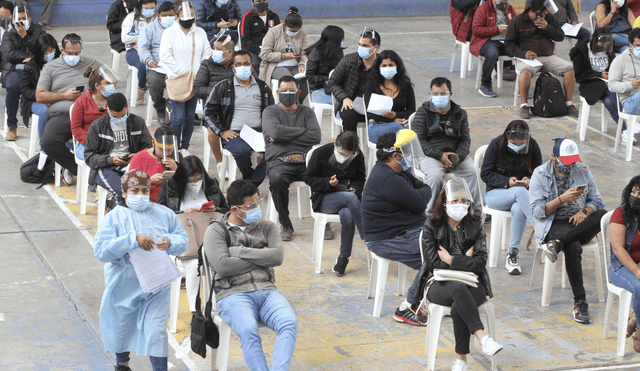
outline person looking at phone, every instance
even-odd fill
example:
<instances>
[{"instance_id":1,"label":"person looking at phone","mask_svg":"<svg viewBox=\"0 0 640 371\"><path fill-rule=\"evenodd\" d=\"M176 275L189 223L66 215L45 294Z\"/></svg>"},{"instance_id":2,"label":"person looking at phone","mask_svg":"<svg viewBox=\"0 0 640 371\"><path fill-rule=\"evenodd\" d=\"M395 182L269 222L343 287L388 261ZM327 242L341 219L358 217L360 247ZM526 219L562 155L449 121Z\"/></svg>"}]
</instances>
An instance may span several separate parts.
<instances>
[{"instance_id":1,"label":"person looking at phone","mask_svg":"<svg viewBox=\"0 0 640 371\"><path fill-rule=\"evenodd\" d=\"M125 44L126 50L125 58L128 65L137 68L138 86L138 90L136 102L139 106L143 104L146 91L147 81L147 72L145 63L141 59L138 52L138 40L140 31L149 24L153 22L157 16L156 14L157 0L140 0L136 6L135 11L128 14L122 22L121 40Z\"/></svg>"},{"instance_id":2,"label":"person looking at phone","mask_svg":"<svg viewBox=\"0 0 640 371\"><path fill-rule=\"evenodd\" d=\"M237 28L242 18L242 14L237 0L204 0L199 2L197 10L197 18L196 25L206 31L208 39L212 41L221 30L233 39L234 44L237 44L238 38Z\"/></svg>"},{"instance_id":3,"label":"person looking at phone","mask_svg":"<svg viewBox=\"0 0 640 371\"><path fill-rule=\"evenodd\" d=\"M473 161L469 155L471 140L469 132L469 125L467 112L450 99L452 95L450 81L443 77L436 77L431 81L430 90L431 99L423 103L417 110L411 127L416 133L426 157L422 164L414 164L425 174L425 182L433 189L442 189L443 181L446 173L453 173L465 179L475 200L479 200L476 172ZM482 212L481 202L473 202L473 214L479 216ZM435 205L435 198L432 198L425 210L430 216Z\"/></svg>"},{"instance_id":4,"label":"person looking at phone","mask_svg":"<svg viewBox=\"0 0 640 371\"><path fill-rule=\"evenodd\" d=\"M488 146L485 153L481 171L481 179L486 185L485 201L487 206L496 210L511 211L511 229L508 254L506 258L505 267L510 275L519 275L522 271L519 262L519 249L525 230L527 219L533 226L534 220L531 210L528 190L531 177L534 169L542 164L542 157L540 148L535 139L531 138L529 127L524 120L514 120L509 123L502 135L493 139Z\"/></svg>"},{"instance_id":5,"label":"person looking at phone","mask_svg":"<svg viewBox=\"0 0 640 371\"><path fill-rule=\"evenodd\" d=\"M573 319L580 323L590 323L591 319L583 283L581 245L587 243L600 232L600 220L606 212L599 191L588 166L582 163L576 143L572 139L562 138L556 140L550 160L535 169L529 184L529 194L533 216L536 242L540 244L549 260L555 262L560 252L564 252L566 270L573 293L574 299Z\"/></svg>"},{"instance_id":6,"label":"person looking at phone","mask_svg":"<svg viewBox=\"0 0 640 371\"><path fill-rule=\"evenodd\" d=\"M96 184L108 190L107 206L112 209L122 201L122 192L120 186L120 180L134 154L144 149L152 148L152 138L143 118L129 112L126 97L121 93L114 93L107 98L108 114L103 116L92 123L86 136L85 145L85 162L91 169L89 180L90 185Z\"/></svg>"}]
</instances>

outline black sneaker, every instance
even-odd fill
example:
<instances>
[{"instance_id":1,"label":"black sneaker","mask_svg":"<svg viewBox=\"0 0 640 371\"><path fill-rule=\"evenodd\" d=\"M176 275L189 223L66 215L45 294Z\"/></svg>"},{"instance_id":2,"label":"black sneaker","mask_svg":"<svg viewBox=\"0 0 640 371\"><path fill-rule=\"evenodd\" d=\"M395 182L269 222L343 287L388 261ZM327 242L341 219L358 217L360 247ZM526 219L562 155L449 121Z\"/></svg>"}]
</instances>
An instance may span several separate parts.
<instances>
[{"instance_id":1,"label":"black sneaker","mask_svg":"<svg viewBox=\"0 0 640 371\"><path fill-rule=\"evenodd\" d=\"M505 267L509 274L512 275L520 275L521 273L521 268L519 264L518 254L518 250L514 249L511 249L508 253L506 259Z\"/></svg>"},{"instance_id":2,"label":"black sneaker","mask_svg":"<svg viewBox=\"0 0 640 371\"><path fill-rule=\"evenodd\" d=\"M339 256L337 260L335 265L332 270L336 275L340 277L344 275L345 273L346 267L349 263L349 259L345 257Z\"/></svg>"},{"instance_id":3,"label":"black sneaker","mask_svg":"<svg viewBox=\"0 0 640 371\"><path fill-rule=\"evenodd\" d=\"M45 23L39 22L38 24L42 29L47 30L51 30L52 28L52 27Z\"/></svg>"},{"instance_id":4,"label":"black sneaker","mask_svg":"<svg viewBox=\"0 0 640 371\"><path fill-rule=\"evenodd\" d=\"M114 193L110 193L107 198L106 203L106 207L110 210L114 210L118 203L117 198L117 197Z\"/></svg>"},{"instance_id":5,"label":"black sneaker","mask_svg":"<svg viewBox=\"0 0 640 371\"><path fill-rule=\"evenodd\" d=\"M294 231L293 227L291 223L287 224L289 225L281 225L281 233L280 231L282 241L291 241L292 239L292 235Z\"/></svg>"},{"instance_id":6,"label":"black sneaker","mask_svg":"<svg viewBox=\"0 0 640 371\"><path fill-rule=\"evenodd\" d=\"M393 319L398 322L402 323L406 323L415 326L427 326L427 315L421 310L417 310L417 304L415 310L403 303L396 311L394 314Z\"/></svg>"},{"instance_id":7,"label":"black sneaker","mask_svg":"<svg viewBox=\"0 0 640 371\"><path fill-rule=\"evenodd\" d=\"M334 238L334 232L332 231L330 223L327 223L325 227L324 236L324 240L333 240Z\"/></svg>"},{"instance_id":8,"label":"black sneaker","mask_svg":"<svg viewBox=\"0 0 640 371\"><path fill-rule=\"evenodd\" d=\"M562 251L562 243L558 240L551 240L553 241L549 241L546 243L541 245L543 251L552 263L555 263L557 259L559 252Z\"/></svg>"},{"instance_id":9,"label":"black sneaker","mask_svg":"<svg viewBox=\"0 0 640 371\"><path fill-rule=\"evenodd\" d=\"M129 367L124 365L116 365L115 367L115 371L131 371L133 370Z\"/></svg>"},{"instance_id":10,"label":"black sneaker","mask_svg":"<svg viewBox=\"0 0 640 371\"><path fill-rule=\"evenodd\" d=\"M587 324L591 322L591 318L588 309L588 302L580 300L574 304L573 317L575 322Z\"/></svg>"}]
</instances>

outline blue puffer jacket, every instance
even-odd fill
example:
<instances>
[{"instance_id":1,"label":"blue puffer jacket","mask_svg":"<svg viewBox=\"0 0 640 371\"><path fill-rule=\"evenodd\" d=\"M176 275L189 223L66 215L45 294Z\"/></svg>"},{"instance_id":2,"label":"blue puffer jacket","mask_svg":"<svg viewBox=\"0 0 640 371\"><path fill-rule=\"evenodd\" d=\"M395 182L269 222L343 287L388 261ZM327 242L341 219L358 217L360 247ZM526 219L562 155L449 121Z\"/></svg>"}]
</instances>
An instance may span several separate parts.
<instances>
[{"instance_id":1,"label":"blue puffer jacket","mask_svg":"<svg viewBox=\"0 0 640 371\"><path fill-rule=\"evenodd\" d=\"M242 14L239 6L237 0L229 0L227 4L219 7L214 0L203 0L198 3L196 24L207 32L207 35L210 41L219 31L217 25L223 18L225 22L230 20L228 19L234 19L238 21L238 26L239 26L242 18Z\"/></svg>"}]
</instances>

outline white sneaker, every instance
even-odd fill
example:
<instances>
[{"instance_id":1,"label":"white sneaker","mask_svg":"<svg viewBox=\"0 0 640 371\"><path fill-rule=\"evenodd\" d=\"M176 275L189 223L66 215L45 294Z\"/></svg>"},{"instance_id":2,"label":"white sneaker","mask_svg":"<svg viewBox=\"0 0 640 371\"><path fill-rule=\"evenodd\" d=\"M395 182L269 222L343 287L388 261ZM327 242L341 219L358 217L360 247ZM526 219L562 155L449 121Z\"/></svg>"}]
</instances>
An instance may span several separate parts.
<instances>
[{"instance_id":1,"label":"white sneaker","mask_svg":"<svg viewBox=\"0 0 640 371\"><path fill-rule=\"evenodd\" d=\"M71 185L75 184L74 177L74 176L69 170L65 169L64 169L62 174L63 176L64 181L67 185Z\"/></svg>"},{"instance_id":2,"label":"white sneaker","mask_svg":"<svg viewBox=\"0 0 640 371\"><path fill-rule=\"evenodd\" d=\"M621 139L623 143L627 143L627 130L624 130L621 135ZM634 143L638 141L636 139L634 136L633 141Z\"/></svg>"},{"instance_id":3,"label":"white sneaker","mask_svg":"<svg viewBox=\"0 0 640 371\"><path fill-rule=\"evenodd\" d=\"M508 253L506 257L505 267L509 274L512 275L520 275L521 273L521 268L519 264L518 254L518 250L514 249L513 249L508 252Z\"/></svg>"},{"instance_id":4,"label":"white sneaker","mask_svg":"<svg viewBox=\"0 0 640 371\"><path fill-rule=\"evenodd\" d=\"M183 158L189 156L190 154L188 150L186 149L181 149L180 148L179 153L182 154Z\"/></svg>"},{"instance_id":5,"label":"white sneaker","mask_svg":"<svg viewBox=\"0 0 640 371\"><path fill-rule=\"evenodd\" d=\"M454 371L466 371L467 369L467 364L466 362L459 359L456 359L451 369L449 370Z\"/></svg>"},{"instance_id":6,"label":"white sneaker","mask_svg":"<svg viewBox=\"0 0 640 371\"><path fill-rule=\"evenodd\" d=\"M640 124L636 123L636 125L634 125L634 132L635 134L639 134L640 132Z\"/></svg>"},{"instance_id":7,"label":"white sneaker","mask_svg":"<svg viewBox=\"0 0 640 371\"><path fill-rule=\"evenodd\" d=\"M222 181L224 181L222 171L223 165L220 161L220 163L217 163L216 166L218 177L219 180Z\"/></svg>"},{"instance_id":8,"label":"white sneaker","mask_svg":"<svg viewBox=\"0 0 640 371\"><path fill-rule=\"evenodd\" d=\"M485 335L481 340L481 344L483 352L489 357L492 357L503 349L503 345L499 344L487 335Z\"/></svg>"}]
</instances>

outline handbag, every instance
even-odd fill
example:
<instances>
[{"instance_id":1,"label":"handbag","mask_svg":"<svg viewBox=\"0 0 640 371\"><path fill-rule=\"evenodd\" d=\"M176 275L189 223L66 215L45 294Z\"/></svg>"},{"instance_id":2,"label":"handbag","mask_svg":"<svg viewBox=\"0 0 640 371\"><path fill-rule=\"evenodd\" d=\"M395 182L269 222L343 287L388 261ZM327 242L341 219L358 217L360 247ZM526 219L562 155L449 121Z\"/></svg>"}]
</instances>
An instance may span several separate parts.
<instances>
[{"instance_id":1,"label":"handbag","mask_svg":"<svg viewBox=\"0 0 640 371\"><path fill-rule=\"evenodd\" d=\"M223 214L216 212L197 212L195 213L185 213L177 214L183 228L187 232L188 238L188 249L182 254L176 257L180 259L187 259L198 258L199 254L198 253L203 244L203 238L207 228L212 222L221 218Z\"/></svg>"},{"instance_id":2,"label":"handbag","mask_svg":"<svg viewBox=\"0 0 640 371\"><path fill-rule=\"evenodd\" d=\"M174 77L170 77L166 79L166 87L168 95L171 100L179 103L188 101L190 99L194 96L193 85L194 87L194 76L192 71L193 67L195 51L195 35L192 33L192 38L193 42L192 47L191 69L189 71Z\"/></svg>"},{"instance_id":3,"label":"handbag","mask_svg":"<svg viewBox=\"0 0 640 371\"><path fill-rule=\"evenodd\" d=\"M439 281L458 281L472 287L478 287L478 277L475 273L471 272L462 271L446 269L433 269L434 276L434 280Z\"/></svg>"}]
</instances>

